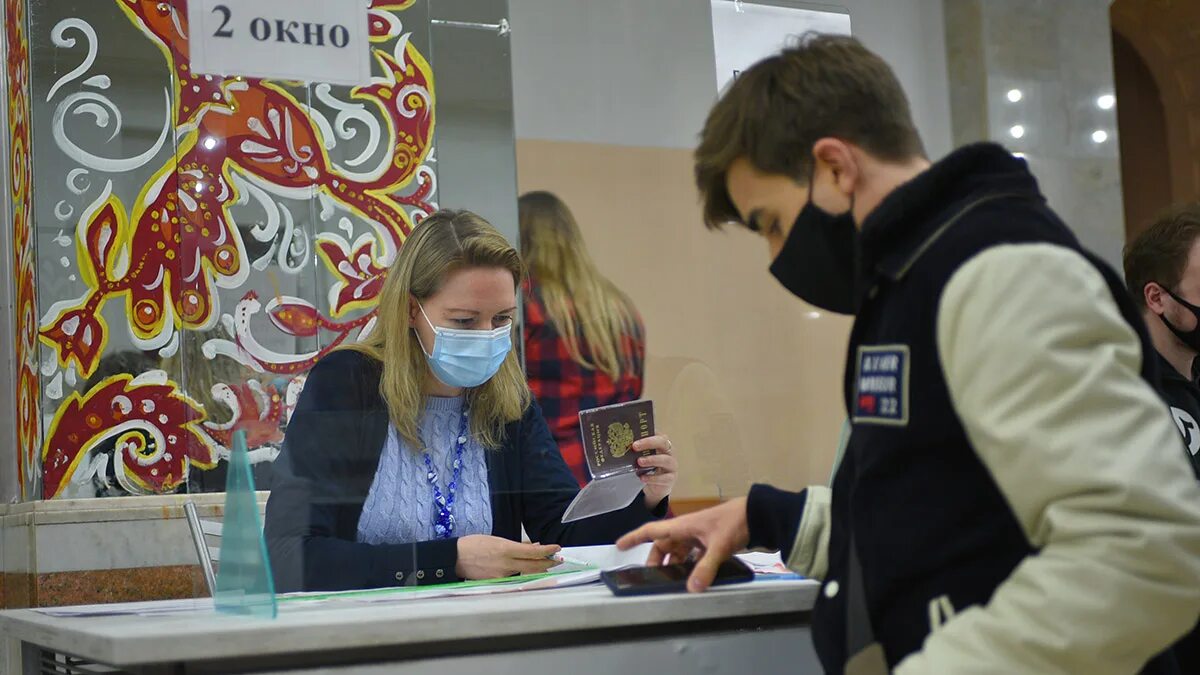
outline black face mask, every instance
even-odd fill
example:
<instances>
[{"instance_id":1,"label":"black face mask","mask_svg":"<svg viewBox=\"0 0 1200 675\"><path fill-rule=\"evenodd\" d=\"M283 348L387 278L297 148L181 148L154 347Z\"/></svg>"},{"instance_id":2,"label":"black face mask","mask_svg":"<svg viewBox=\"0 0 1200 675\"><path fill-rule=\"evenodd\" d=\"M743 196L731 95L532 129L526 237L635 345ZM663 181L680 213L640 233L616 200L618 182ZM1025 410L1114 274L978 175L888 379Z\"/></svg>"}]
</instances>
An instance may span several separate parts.
<instances>
[{"instance_id":1,"label":"black face mask","mask_svg":"<svg viewBox=\"0 0 1200 675\"><path fill-rule=\"evenodd\" d=\"M855 314L858 299L856 289L858 246L858 233L851 212L839 215L832 215L822 210L811 201L811 184L809 201L800 212L780 252L770 267L771 274L788 290L810 304L831 312L850 315Z\"/></svg>"},{"instance_id":2,"label":"black face mask","mask_svg":"<svg viewBox=\"0 0 1200 675\"><path fill-rule=\"evenodd\" d=\"M1172 333L1177 337L1186 345L1195 351L1200 352L1200 306L1193 305L1182 298L1175 293L1163 287L1166 293L1195 316L1197 321L1197 327L1190 331L1184 331L1178 328L1168 321L1164 315L1159 315L1159 317Z\"/></svg>"}]
</instances>

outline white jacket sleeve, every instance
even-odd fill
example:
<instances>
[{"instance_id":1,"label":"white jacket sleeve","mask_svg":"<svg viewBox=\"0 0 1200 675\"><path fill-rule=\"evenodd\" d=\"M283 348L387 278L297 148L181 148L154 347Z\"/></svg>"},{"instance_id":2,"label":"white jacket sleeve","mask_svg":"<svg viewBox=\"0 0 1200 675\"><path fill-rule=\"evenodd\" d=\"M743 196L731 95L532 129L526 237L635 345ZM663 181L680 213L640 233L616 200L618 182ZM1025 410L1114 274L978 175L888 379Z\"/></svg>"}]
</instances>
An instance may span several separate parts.
<instances>
[{"instance_id":1,"label":"white jacket sleeve","mask_svg":"<svg viewBox=\"0 0 1200 675\"><path fill-rule=\"evenodd\" d=\"M805 503L795 540L786 564L788 568L797 573L812 579L823 580L828 572L828 553L831 530L831 490L824 486L809 486L806 490Z\"/></svg>"},{"instance_id":2,"label":"white jacket sleeve","mask_svg":"<svg viewBox=\"0 0 1200 675\"><path fill-rule=\"evenodd\" d=\"M922 650L901 662L896 673L1086 673L1090 675L1131 674L1194 625L1200 612L1200 493L1164 404L1139 375L1143 355L1135 333L1122 318L1102 275L1080 255L1065 248L1042 244L996 246L960 267L944 290L936 326L939 355L954 406L976 452L993 477L1037 553L1024 560L998 588L986 606L967 608L927 637Z\"/></svg>"}]
</instances>

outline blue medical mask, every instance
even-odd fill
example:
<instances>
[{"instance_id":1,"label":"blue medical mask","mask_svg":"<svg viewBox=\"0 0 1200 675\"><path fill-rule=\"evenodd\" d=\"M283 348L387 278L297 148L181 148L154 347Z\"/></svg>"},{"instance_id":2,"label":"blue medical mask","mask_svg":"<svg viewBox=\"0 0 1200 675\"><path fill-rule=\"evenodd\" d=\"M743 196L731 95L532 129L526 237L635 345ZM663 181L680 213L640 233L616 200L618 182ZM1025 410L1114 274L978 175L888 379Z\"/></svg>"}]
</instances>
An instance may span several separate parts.
<instances>
[{"instance_id":1,"label":"blue medical mask","mask_svg":"<svg viewBox=\"0 0 1200 675\"><path fill-rule=\"evenodd\" d=\"M431 369L436 377L447 386L469 388L483 385L497 373L511 349L511 324L492 330L469 330L445 328L433 325L422 306L419 305L423 316L434 332L435 338L432 354L420 343Z\"/></svg>"}]
</instances>

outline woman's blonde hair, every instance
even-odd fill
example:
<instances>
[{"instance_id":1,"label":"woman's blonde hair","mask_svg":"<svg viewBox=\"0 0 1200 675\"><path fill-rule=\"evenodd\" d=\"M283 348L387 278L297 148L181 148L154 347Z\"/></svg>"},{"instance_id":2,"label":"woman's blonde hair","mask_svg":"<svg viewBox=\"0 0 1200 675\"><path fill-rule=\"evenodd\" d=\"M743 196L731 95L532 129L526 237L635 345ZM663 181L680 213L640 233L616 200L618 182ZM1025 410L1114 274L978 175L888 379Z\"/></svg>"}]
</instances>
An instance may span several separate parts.
<instances>
[{"instance_id":1,"label":"woman's blonde hair","mask_svg":"<svg viewBox=\"0 0 1200 675\"><path fill-rule=\"evenodd\" d=\"M564 203L552 193L538 191L522 195L519 200L519 220L522 252L543 300L549 320L562 338L572 359L586 368L600 370L615 379L636 366L621 345L623 336L635 336L640 330L636 310L630 298L599 272L586 250L581 232L573 215ZM580 346L581 337L587 348L586 356Z\"/></svg>"},{"instance_id":2,"label":"woman's blonde hair","mask_svg":"<svg viewBox=\"0 0 1200 675\"><path fill-rule=\"evenodd\" d=\"M519 287L524 276L524 267L518 253L498 231L482 218L468 211L442 210L427 217L407 238L388 274L382 291L376 326L362 342L346 347L366 354L382 363L380 391L398 434L413 448L423 448L418 427L427 385L433 376L410 320L410 298L422 302L439 292L449 275L459 270L473 268L500 268L511 272L515 287ZM514 350L509 353L497 374L484 384L466 391L472 435L487 448L496 449L503 443L505 425L521 418L530 405L531 394Z\"/></svg>"}]
</instances>

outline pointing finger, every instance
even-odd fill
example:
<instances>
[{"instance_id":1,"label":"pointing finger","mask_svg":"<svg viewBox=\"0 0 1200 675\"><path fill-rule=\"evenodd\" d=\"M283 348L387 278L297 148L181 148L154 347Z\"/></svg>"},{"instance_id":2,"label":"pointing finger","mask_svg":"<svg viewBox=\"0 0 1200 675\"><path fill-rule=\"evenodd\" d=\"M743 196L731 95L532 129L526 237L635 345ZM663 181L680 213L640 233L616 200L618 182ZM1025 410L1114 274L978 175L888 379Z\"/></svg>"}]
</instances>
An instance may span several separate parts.
<instances>
[{"instance_id":1,"label":"pointing finger","mask_svg":"<svg viewBox=\"0 0 1200 675\"><path fill-rule=\"evenodd\" d=\"M671 523L664 521L647 524L625 535L616 541L616 545L618 549L624 551L641 544L663 538L670 535L671 529Z\"/></svg>"}]
</instances>

